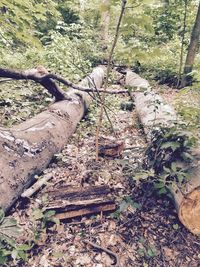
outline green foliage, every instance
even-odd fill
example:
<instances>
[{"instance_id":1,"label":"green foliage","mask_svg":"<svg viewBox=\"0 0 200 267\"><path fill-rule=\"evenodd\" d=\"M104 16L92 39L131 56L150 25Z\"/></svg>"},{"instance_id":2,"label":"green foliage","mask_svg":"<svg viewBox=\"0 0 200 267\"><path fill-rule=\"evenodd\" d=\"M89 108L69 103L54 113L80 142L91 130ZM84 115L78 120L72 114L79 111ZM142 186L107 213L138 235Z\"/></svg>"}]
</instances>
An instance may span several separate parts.
<instances>
[{"instance_id":1,"label":"green foliage","mask_svg":"<svg viewBox=\"0 0 200 267\"><path fill-rule=\"evenodd\" d=\"M32 222L32 230L31 228L33 235L33 242L36 244L40 244L42 239L43 240L46 239L47 232L49 224L52 223L58 224L60 223L59 219L58 219L54 217L55 213L55 211L53 210L45 211L41 210L43 209L37 208L33 210L33 211L30 218Z\"/></svg>"},{"instance_id":2,"label":"green foliage","mask_svg":"<svg viewBox=\"0 0 200 267\"><path fill-rule=\"evenodd\" d=\"M159 253L158 252L155 246L151 244L148 243L144 238L140 238L139 243L139 247L138 251L139 255L140 255L146 258L147 259L148 259L158 256Z\"/></svg>"},{"instance_id":3,"label":"green foliage","mask_svg":"<svg viewBox=\"0 0 200 267\"><path fill-rule=\"evenodd\" d=\"M2 124L8 127L12 126L14 124L19 123L33 116L44 109L48 105L52 102L52 99L46 90L42 89L44 88L36 85L31 82L24 83L24 82L17 81L15 82L8 83L1 85L0 92L0 106L1 124Z\"/></svg>"},{"instance_id":4,"label":"green foliage","mask_svg":"<svg viewBox=\"0 0 200 267\"><path fill-rule=\"evenodd\" d=\"M133 199L129 196L125 196L119 206L119 207L112 215L113 218L119 219L121 215L125 212L126 212L130 209L136 210L134 209L140 209L140 204L137 203L133 201Z\"/></svg>"},{"instance_id":5,"label":"green foliage","mask_svg":"<svg viewBox=\"0 0 200 267\"><path fill-rule=\"evenodd\" d=\"M11 44L13 46L20 44L24 44L38 47L40 44L39 40L35 36L36 30L35 26L37 21L44 21L47 19L46 15L49 14L52 16L59 16L59 14L55 7L56 7L56 1L50 0L48 2L42 3L42 1L30 0L31 1L14 0L10 1L6 0L2 0L0 3L0 10L1 14L0 21L0 25L4 25L1 27L2 39L0 36L0 45L6 42L7 45Z\"/></svg>"},{"instance_id":6,"label":"green foliage","mask_svg":"<svg viewBox=\"0 0 200 267\"><path fill-rule=\"evenodd\" d=\"M92 32L90 28L85 28L85 24L83 27L79 24L72 24L68 26L60 23L57 27L59 31L53 31L51 34L51 42L45 46L45 51L44 55L45 57L46 65L55 70L64 75L68 74L67 75L73 79L78 80L88 72L93 64L99 59L99 55L96 49L97 48L92 37ZM65 36L64 36L58 32L62 29L63 32L65 32Z\"/></svg>"},{"instance_id":7,"label":"green foliage","mask_svg":"<svg viewBox=\"0 0 200 267\"><path fill-rule=\"evenodd\" d=\"M0 213L0 263L1 265L5 264L8 260L12 259L15 263L17 260L21 260L26 261L27 259L27 251L31 249L31 246L26 244L21 245L16 242L15 239L22 233L22 229L17 225L17 221L14 219L10 217L5 217L5 214L1 208Z\"/></svg>"},{"instance_id":8,"label":"green foliage","mask_svg":"<svg viewBox=\"0 0 200 267\"><path fill-rule=\"evenodd\" d=\"M187 128L195 134L199 135L200 121L200 94L199 90L198 85L194 84L194 86L185 88L180 91L176 99L175 105L177 110L183 119L187 124Z\"/></svg>"},{"instance_id":9,"label":"green foliage","mask_svg":"<svg viewBox=\"0 0 200 267\"><path fill-rule=\"evenodd\" d=\"M196 143L196 139L193 135L186 131L184 132L183 128L171 127L173 128L164 128L160 130L157 130L153 133L151 143L148 148L146 152L147 158L148 158L147 163L148 168L152 169L153 173L149 175L146 171L146 178L153 177L154 181L155 188L159 191L160 194L167 193L166 188L170 188L174 181L177 185L177 182L181 187L188 179L188 173L189 169L184 165L180 162L190 162L193 158L191 154L191 148L193 148Z\"/></svg>"}]
</instances>

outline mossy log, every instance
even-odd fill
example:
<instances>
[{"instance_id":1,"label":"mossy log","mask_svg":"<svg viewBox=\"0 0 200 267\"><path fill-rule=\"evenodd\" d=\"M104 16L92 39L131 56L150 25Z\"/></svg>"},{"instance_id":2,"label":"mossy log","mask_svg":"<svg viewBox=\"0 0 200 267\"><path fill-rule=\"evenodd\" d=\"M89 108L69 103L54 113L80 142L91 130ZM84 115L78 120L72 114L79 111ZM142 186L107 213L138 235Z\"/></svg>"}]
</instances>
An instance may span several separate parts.
<instances>
[{"instance_id":1,"label":"mossy log","mask_svg":"<svg viewBox=\"0 0 200 267\"><path fill-rule=\"evenodd\" d=\"M135 105L138 116L142 124L145 133L147 137L148 142L151 142L152 132L156 129L164 127L172 127L174 123L179 121L176 113L174 109L169 105L165 103L161 96L152 91L147 81L136 74L129 70L128 69L126 76L125 85L137 88L132 94L135 101ZM191 232L195 234L200 235L200 144L198 148L193 150L194 161L188 166L187 162L182 162L183 167L189 168L189 178L187 183L183 186L180 187L174 183L171 192L174 198L176 209L180 220L187 229Z\"/></svg>"},{"instance_id":2,"label":"mossy log","mask_svg":"<svg viewBox=\"0 0 200 267\"><path fill-rule=\"evenodd\" d=\"M7 128L0 127L0 151L1 155L0 160L0 207L2 207L6 212L16 200L20 196L24 189L28 187L32 182L35 174L41 173L48 165L54 154L59 153L66 143L68 139L76 129L77 124L82 118L92 99L88 93L71 90L67 94L67 100L59 101L49 106L46 110L32 118L20 124L9 129ZM104 67L98 67L93 70L92 74L84 79L80 84L82 87L91 87L91 80L99 89L102 85L104 74Z\"/></svg>"}]
</instances>

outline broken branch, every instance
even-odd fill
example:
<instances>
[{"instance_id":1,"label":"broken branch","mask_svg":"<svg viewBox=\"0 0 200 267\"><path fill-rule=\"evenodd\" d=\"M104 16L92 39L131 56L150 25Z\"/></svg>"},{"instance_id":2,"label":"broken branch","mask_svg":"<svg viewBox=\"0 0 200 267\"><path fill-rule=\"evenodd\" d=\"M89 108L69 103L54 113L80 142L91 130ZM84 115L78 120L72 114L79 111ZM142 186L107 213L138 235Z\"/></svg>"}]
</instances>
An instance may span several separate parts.
<instances>
[{"instance_id":1,"label":"broken branch","mask_svg":"<svg viewBox=\"0 0 200 267\"><path fill-rule=\"evenodd\" d=\"M9 81L11 81L11 79L20 80L32 80L40 84L44 87L55 97L56 101L60 101L66 99L68 99L67 94L67 93L58 86L53 80L56 80L61 83L68 87L81 91L88 93L92 92L96 93L96 88L93 87L89 88L82 87L75 84L55 74L49 73L43 66L39 66L36 68L24 71L13 71L15 70L4 69L0 68L0 77L4 77L8 78L0 82ZM100 93L117 94L129 94L128 90L116 90L110 91L102 89L98 89L99 94Z\"/></svg>"},{"instance_id":2,"label":"broken branch","mask_svg":"<svg viewBox=\"0 0 200 267\"><path fill-rule=\"evenodd\" d=\"M23 198L28 197L28 198L30 197L35 193L44 185L52 178L53 178L53 173L47 173L49 174L45 174L42 178L37 181L29 188L21 194L21 197L25 197Z\"/></svg>"}]
</instances>

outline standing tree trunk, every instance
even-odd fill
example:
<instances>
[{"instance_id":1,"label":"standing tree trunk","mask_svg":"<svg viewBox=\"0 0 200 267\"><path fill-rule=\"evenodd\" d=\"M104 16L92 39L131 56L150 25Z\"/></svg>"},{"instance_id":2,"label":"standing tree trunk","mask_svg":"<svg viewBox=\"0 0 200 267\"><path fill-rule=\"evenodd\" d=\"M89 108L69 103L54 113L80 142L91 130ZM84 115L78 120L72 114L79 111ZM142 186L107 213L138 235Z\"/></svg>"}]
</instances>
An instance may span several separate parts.
<instances>
[{"instance_id":1,"label":"standing tree trunk","mask_svg":"<svg viewBox=\"0 0 200 267\"><path fill-rule=\"evenodd\" d=\"M192 71L194 62L195 56L197 50L200 33L200 2L199 5L198 10L195 22L193 28L192 32L189 46L185 64L184 69L183 77L182 78L180 87L182 88L188 85L191 79L191 78L188 74Z\"/></svg>"},{"instance_id":2,"label":"standing tree trunk","mask_svg":"<svg viewBox=\"0 0 200 267\"><path fill-rule=\"evenodd\" d=\"M110 0L102 0L101 9L102 9L101 20L101 32L102 50L104 51L108 49L108 42L109 32L110 14Z\"/></svg>"}]
</instances>

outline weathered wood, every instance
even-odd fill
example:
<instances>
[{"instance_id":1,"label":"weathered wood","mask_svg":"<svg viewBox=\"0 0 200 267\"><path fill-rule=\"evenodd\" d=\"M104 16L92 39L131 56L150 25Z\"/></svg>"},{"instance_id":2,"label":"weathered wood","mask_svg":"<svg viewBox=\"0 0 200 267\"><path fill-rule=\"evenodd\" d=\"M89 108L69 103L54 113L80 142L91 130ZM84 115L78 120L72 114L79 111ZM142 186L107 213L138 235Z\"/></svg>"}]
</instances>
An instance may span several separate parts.
<instances>
[{"instance_id":1,"label":"weathered wood","mask_svg":"<svg viewBox=\"0 0 200 267\"><path fill-rule=\"evenodd\" d=\"M127 86L136 87L140 92L134 91L132 95L135 101L135 104L138 116L142 124L147 137L148 142L151 142L152 133L155 129L159 130L159 128L166 127L172 127L174 124L174 122L180 122L174 109L169 105L165 103L162 97L152 91L147 81L143 79L138 75L129 70L128 69L125 82ZM200 143L195 150L193 150L194 159L191 165L189 167L187 162L182 162L183 168L189 168L188 175L189 173L189 179L185 186L179 186L174 183L172 189L171 187L171 192L174 198L176 209L180 220L186 228L190 231L195 234L200 234ZM142 90L145 92L141 92Z\"/></svg>"},{"instance_id":2,"label":"weathered wood","mask_svg":"<svg viewBox=\"0 0 200 267\"><path fill-rule=\"evenodd\" d=\"M11 206L21 194L32 182L35 174L41 173L48 165L54 154L59 153L66 143L68 139L75 130L78 122L81 120L92 99L88 93L72 90L67 93L68 99L53 104L48 107L47 110L20 124L9 129L1 127L0 130L0 151L1 155L0 160L0 205L4 210L8 210ZM80 84L81 86L90 87L93 81L95 83L97 88L101 88L104 76L104 67L98 67L93 70L92 74L85 78Z\"/></svg>"},{"instance_id":3,"label":"weathered wood","mask_svg":"<svg viewBox=\"0 0 200 267\"><path fill-rule=\"evenodd\" d=\"M67 219L85 215L94 214L99 212L108 211L115 211L116 207L115 203L110 193L110 188L105 185L101 186L77 187L61 186L61 187L51 191L47 191L48 197L48 203L46 207L43 208L46 210L56 210L56 217L60 219Z\"/></svg>"},{"instance_id":4,"label":"weathered wood","mask_svg":"<svg viewBox=\"0 0 200 267\"><path fill-rule=\"evenodd\" d=\"M28 198L29 198L33 195L46 184L49 180L53 178L53 173L49 173L45 174L42 178L40 178L30 187L21 194L21 197Z\"/></svg>"},{"instance_id":5,"label":"weathered wood","mask_svg":"<svg viewBox=\"0 0 200 267\"><path fill-rule=\"evenodd\" d=\"M134 100L137 113L139 118L141 122L148 140L150 140L152 131L157 127L165 127L170 126L174 125L172 124L177 121L177 116L175 110L170 106L163 101L162 97L155 93L150 87L148 81L142 78L138 75L130 70L127 70L125 81L125 85L130 86L136 88L131 94Z\"/></svg>"}]
</instances>

